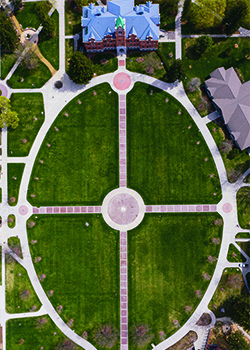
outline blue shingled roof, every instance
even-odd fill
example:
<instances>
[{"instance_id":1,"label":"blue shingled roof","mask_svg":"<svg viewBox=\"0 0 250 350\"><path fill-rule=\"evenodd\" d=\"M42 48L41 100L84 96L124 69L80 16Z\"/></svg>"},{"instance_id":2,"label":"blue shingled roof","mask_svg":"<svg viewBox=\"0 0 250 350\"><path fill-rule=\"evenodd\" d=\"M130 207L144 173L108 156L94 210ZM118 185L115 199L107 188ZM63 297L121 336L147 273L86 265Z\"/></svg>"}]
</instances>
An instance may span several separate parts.
<instances>
[{"instance_id":1,"label":"blue shingled roof","mask_svg":"<svg viewBox=\"0 0 250 350\"><path fill-rule=\"evenodd\" d=\"M108 34L114 34L115 30L115 21L120 16L125 18L126 34L126 38L131 34L136 34L140 40L144 40L149 36L151 36L153 40L158 40L159 36L159 23L160 19L159 14L159 5L148 2L146 5L134 6L134 0L117 0L113 1L107 1L107 7L101 6L95 6L91 4L87 7L83 7L82 27L88 27L87 31L83 30L83 42L89 41L90 37L90 33L95 36L95 41L100 41Z\"/></svg>"}]
</instances>

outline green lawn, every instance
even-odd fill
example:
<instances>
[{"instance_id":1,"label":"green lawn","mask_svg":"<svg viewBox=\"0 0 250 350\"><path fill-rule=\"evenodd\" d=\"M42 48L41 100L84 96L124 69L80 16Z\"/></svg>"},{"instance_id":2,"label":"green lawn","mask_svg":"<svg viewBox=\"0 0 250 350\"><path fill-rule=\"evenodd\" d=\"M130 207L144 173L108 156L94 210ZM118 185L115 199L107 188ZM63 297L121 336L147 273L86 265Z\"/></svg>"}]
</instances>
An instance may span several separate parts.
<instances>
[{"instance_id":1,"label":"green lawn","mask_svg":"<svg viewBox=\"0 0 250 350\"><path fill-rule=\"evenodd\" d=\"M54 307L63 306L61 316L66 323L72 318L74 322L73 329L80 335L86 330L89 335L89 340L95 344L93 338L93 332L99 324L112 324L119 330L119 233L107 226L101 215L88 214L84 215L38 215L37 219L33 215L31 219L36 223L34 227L27 230L29 242L37 239L37 243L30 245L32 258L41 256L41 261L35 264L37 274L45 274L46 277L42 285L46 293L52 289L54 293L50 299ZM87 221L90 226L85 226Z\"/></svg>"},{"instance_id":2,"label":"green lawn","mask_svg":"<svg viewBox=\"0 0 250 350\"><path fill-rule=\"evenodd\" d=\"M209 122L207 126L211 133L214 139L221 154L227 173L228 181L232 183L236 181L250 166L250 159L246 151L246 150L241 151L235 158L231 159L228 158L228 152L225 152L221 150L222 142L226 140L226 138L223 131L221 127L217 125L213 122Z\"/></svg>"},{"instance_id":3,"label":"green lawn","mask_svg":"<svg viewBox=\"0 0 250 350\"><path fill-rule=\"evenodd\" d=\"M242 187L237 193L237 200L238 218L239 224L242 228L249 229L250 227L250 187Z\"/></svg>"},{"instance_id":4,"label":"green lawn","mask_svg":"<svg viewBox=\"0 0 250 350\"><path fill-rule=\"evenodd\" d=\"M238 244L245 253L250 257L250 241L246 242L238 242ZM244 259L245 261L245 258Z\"/></svg>"},{"instance_id":5,"label":"green lawn","mask_svg":"<svg viewBox=\"0 0 250 350\"><path fill-rule=\"evenodd\" d=\"M104 83L81 94L71 101L61 112L48 132L36 159L29 185L28 198L32 205L77 205L82 204L101 205L104 198L111 190L118 187L118 98L117 94L113 92L109 94L110 88L109 84ZM35 194L35 198L30 197ZM40 161L44 161L42 165ZM36 176L39 180L35 180Z\"/></svg>"},{"instance_id":6,"label":"green lawn","mask_svg":"<svg viewBox=\"0 0 250 350\"><path fill-rule=\"evenodd\" d=\"M41 306L41 303L36 295L28 276L26 270L18 263L14 259L14 262L6 263L6 311L10 313L20 313L38 310ZM29 291L29 293L24 293L24 291Z\"/></svg>"},{"instance_id":7,"label":"green lawn","mask_svg":"<svg viewBox=\"0 0 250 350\"><path fill-rule=\"evenodd\" d=\"M23 173L24 167L25 165L22 163L9 163L7 164L8 174L8 198L15 198L15 201L11 202L12 201L9 201L9 205L14 206L16 205L18 201L19 191L21 181Z\"/></svg>"},{"instance_id":8,"label":"green lawn","mask_svg":"<svg viewBox=\"0 0 250 350\"><path fill-rule=\"evenodd\" d=\"M41 31L40 38L40 43L38 46L43 56L51 63L53 67L57 70L59 69L59 15L57 10L55 10L52 15L51 18L55 21L56 25L56 33L54 37L49 39L47 39L44 35L43 31Z\"/></svg>"},{"instance_id":9,"label":"green lawn","mask_svg":"<svg viewBox=\"0 0 250 350\"><path fill-rule=\"evenodd\" d=\"M199 59L194 59L188 58L188 48L195 44L196 39L190 38L184 38L182 44L182 48L183 60L186 71L187 81L193 77L199 77L202 83L207 79L211 72L213 72L216 68L223 67L227 69L231 67L238 68L244 79L246 81L250 80L249 61L245 55L249 55L250 49L250 38L220 38L214 39L214 43L212 48L210 52L204 55ZM193 68L188 68L190 64ZM234 47L237 43L238 47Z\"/></svg>"},{"instance_id":10,"label":"green lawn","mask_svg":"<svg viewBox=\"0 0 250 350\"><path fill-rule=\"evenodd\" d=\"M0 77L2 80L6 78L7 75L13 66L16 61L16 58L14 52L13 54L9 53L3 53L1 59L1 67L0 71L1 71Z\"/></svg>"},{"instance_id":11,"label":"green lawn","mask_svg":"<svg viewBox=\"0 0 250 350\"><path fill-rule=\"evenodd\" d=\"M106 74L107 73L111 73L117 70L118 68L118 61L116 57L112 54L108 53L103 53L105 54L95 54L93 58L92 59L94 66L94 72L98 75ZM104 59L108 61L106 64L102 64L100 61Z\"/></svg>"},{"instance_id":12,"label":"green lawn","mask_svg":"<svg viewBox=\"0 0 250 350\"><path fill-rule=\"evenodd\" d=\"M25 66L19 65L11 77L7 82L10 87L15 88L41 88L51 77L52 76L48 68L43 62L39 61L38 62L37 67L33 69L29 69ZM22 81L20 80L25 79Z\"/></svg>"},{"instance_id":13,"label":"green lawn","mask_svg":"<svg viewBox=\"0 0 250 350\"><path fill-rule=\"evenodd\" d=\"M229 247L227 258L228 261L231 262L245 262L246 260L245 258L236 247L232 244L230 244ZM239 241L238 244L240 245Z\"/></svg>"},{"instance_id":14,"label":"green lawn","mask_svg":"<svg viewBox=\"0 0 250 350\"><path fill-rule=\"evenodd\" d=\"M227 69L231 67L238 68L245 81L250 80L249 59L245 56L249 57L250 49L250 38L224 38L214 39L214 45L209 53L205 54L199 59L194 59L190 53L190 49L195 43L197 39L186 38L182 40L182 61L183 59L187 79L184 80L184 86L188 96L196 108L199 109L199 107L204 100L202 101L200 94L196 92L190 92L188 89L188 84L192 78L197 77L199 78L202 84L208 79L211 72L220 67ZM211 111L206 107L200 111L202 116ZM237 43L238 47L234 47Z\"/></svg>"},{"instance_id":15,"label":"green lawn","mask_svg":"<svg viewBox=\"0 0 250 350\"><path fill-rule=\"evenodd\" d=\"M230 316L230 310L232 309L233 303L232 305L233 299L231 298L248 293L246 288L244 282L241 271L237 268L238 269L232 268L226 268L223 272L221 279L213 297L210 302L208 306L214 313L217 318L220 317ZM225 313L221 312L222 307L225 309Z\"/></svg>"},{"instance_id":16,"label":"green lawn","mask_svg":"<svg viewBox=\"0 0 250 350\"><path fill-rule=\"evenodd\" d=\"M167 337L174 333L178 327L173 324L174 320L178 320L178 325L183 325L197 306L200 300L196 295L196 290L200 290L203 296L210 281L205 281L202 275L206 273L212 276L216 263L210 264L207 256L218 256L220 246L212 244L212 238L222 236L222 227L214 226L214 221L219 214L146 214L143 222L128 234L128 284L129 292L128 296L129 302L129 329L139 323L146 324L152 329L153 339L149 342L156 344L160 342L159 332L163 331ZM188 312L184 311L186 306L192 309ZM139 349L136 347L131 345L131 349ZM142 349L151 349L150 345Z\"/></svg>"},{"instance_id":17,"label":"green lawn","mask_svg":"<svg viewBox=\"0 0 250 350\"><path fill-rule=\"evenodd\" d=\"M72 39L65 39L65 69L67 73L68 71L69 61L71 57L74 52L74 40Z\"/></svg>"},{"instance_id":18,"label":"green lawn","mask_svg":"<svg viewBox=\"0 0 250 350\"><path fill-rule=\"evenodd\" d=\"M37 13L36 8L36 4L37 2L33 1L35 2L28 2L24 4L24 8L20 11L17 12L16 17L18 21L22 26L23 29L28 28L33 28L37 30L41 23L41 22Z\"/></svg>"},{"instance_id":19,"label":"green lawn","mask_svg":"<svg viewBox=\"0 0 250 350\"><path fill-rule=\"evenodd\" d=\"M6 324L6 330L7 350L19 350L22 343L20 339L24 339L23 345L25 350L34 350L34 344L36 347L36 349L56 349L60 344L66 340L65 335L56 327L54 323L49 316L45 315L40 317L16 319L8 320ZM80 349L77 345L75 349Z\"/></svg>"},{"instance_id":20,"label":"green lawn","mask_svg":"<svg viewBox=\"0 0 250 350\"><path fill-rule=\"evenodd\" d=\"M210 152L203 138L192 119L183 107L173 98L165 92L151 86L141 83L136 83L132 91L128 93L127 97L128 173L128 186L139 192L144 200L145 204L151 204L218 203L221 198L221 190L216 168Z\"/></svg>"},{"instance_id":21,"label":"green lawn","mask_svg":"<svg viewBox=\"0 0 250 350\"><path fill-rule=\"evenodd\" d=\"M15 220L15 216L13 214L9 214L8 217L7 221L8 219L8 227L10 228L14 228L16 223Z\"/></svg>"},{"instance_id":22,"label":"green lawn","mask_svg":"<svg viewBox=\"0 0 250 350\"><path fill-rule=\"evenodd\" d=\"M12 109L18 113L19 122L19 126L15 129L8 129L8 156L12 156L19 157L28 155L37 134L40 128L44 121L44 114L43 95L40 93L15 93L11 95L11 103Z\"/></svg>"},{"instance_id":23,"label":"green lawn","mask_svg":"<svg viewBox=\"0 0 250 350\"><path fill-rule=\"evenodd\" d=\"M16 254L22 259L23 257L22 252L21 243L19 238L15 236L13 236L8 238L8 245L14 252Z\"/></svg>"},{"instance_id":24,"label":"green lawn","mask_svg":"<svg viewBox=\"0 0 250 350\"><path fill-rule=\"evenodd\" d=\"M166 70L173 61L175 56L175 43L159 43L158 48L156 52L137 52L135 53L131 52L126 60L126 68L131 71L153 76L154 77L161 80L166 80ZM148 67L152 67L153 69L152 73L147 73L146 70ZM137 62L136 59L141 56L144 60L143 62ZM174 56L170 58L169 54L171 54ZM162 63L163 60L164 66Z\"/></svg>"},{"instance_id":25,"label":"green lawn","mask_svg":"<svg viewBox=\"0 0 250 350\"><path fill-rule=\"evenodd\" d=\"M82 14L72 8L66 0L65 2L65 35L73 35L81 32L82 28L81 27L81 18Z\"/></svg>"},{"instance_id":26,"label":"green lawn","mask_svg":"<svg viewBox=\"0 0 250 350\"><path fill-rule=\"evenodd\" d=\"M250 183L250 174L247 176L246 176L244 180L243 179L244 183Z\"/></svg>"},{"instance_id":27,"label":"green lawn","mask_svg":"<svg viewBox=\"0 0 250 350\"><path fill-rule=\"evenodd\" d=\"M241 233L237 233L235 238L250 238L250 232L239 232Z\"/></svg>"}]
</instances>

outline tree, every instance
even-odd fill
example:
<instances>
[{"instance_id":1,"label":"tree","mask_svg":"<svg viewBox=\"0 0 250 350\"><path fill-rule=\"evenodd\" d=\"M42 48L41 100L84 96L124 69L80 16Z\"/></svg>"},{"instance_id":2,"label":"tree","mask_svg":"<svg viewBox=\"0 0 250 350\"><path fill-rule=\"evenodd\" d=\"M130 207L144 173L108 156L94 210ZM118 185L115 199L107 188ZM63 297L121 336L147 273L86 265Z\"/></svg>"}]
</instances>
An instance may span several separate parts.
<instances>
[{"instance_id":1,"label":"tree","mask_svg":"<svg viewBox=\"0 0 250 350\"><path fill-rule=\"evenodd\" d=\"M243 327L246 331L250 331L250 299L248 295L244 296L243 297L242 295L237 298L235 298L233 305L231 318L238 324Z\"/></svg>"},{"instance_id":2,"label":"tree","mask_svg":"<svg viewBox=\"0 0 250 350\"><path fill-rule=\"evenodd\" d=\"M10 104L10 100L7 98L3 96L0 96L0 127L2 128L6 127L4 126L10 127L13 129L17 128L19 119L16 112L12 111L11 110Z\"/></svg>"},{"instance_id":3,"label":"tree","mask_svg":"<svg viewBox=\"0 0 250 350\"><path fill-rule=\"evenodd\" d=\"M13 5L14 9L15 12L19 10L22 5L22 0L12 0L9 2Z\"/></svg>"},{"instance_id":4,"label":"tree","mask_svg":"<svg viewBox=\"0 0 250 350\"><path fill-rule=\"evenodd\" d=\"M77 7L81 9L83 6L86 6L93 1L89 0L75 0L75 3Z\"/></svg>"},{"instance_id":5,"label":"tree","mask_svg":"<svg viewBox=\"0 0 250 350\"><path fill-rule=\"evenodd\" d=\"M92 79L94 71L93 68L93 64L90 59L89 59L82 53L78 51L75 51L70 60L68 74L71 80L77 84L86 84Z\"/></svg>"},{"instance_id":6,"label":"tree","mask_svg":"<svg viewBox=\"0 0 250 350\"><path fill-rule=\"evenodd\" d=\"M0 11L0 26L1 30L0 41L0 47L2 51L12 52L15 50L18 40L18 38L15 30L13 26L11 21L3 11Z\"/></svg>"},{"instance_id":7,"label":"tree","mask_svg":"<svg viewBox=\"0 0 250 350\"><path fill-rule=\"evenodd\" d=\"M43 32L44 36L48 38L50 37L54 37L56 33L56 27L54 19L47 15L44 19L42 23L43 27Z\"/></svg>"},{"instance_id":8,"label":"tree","mask_svg":"<svg viewBox=\"0 0 250 350\"><path fill-rule=\"evenodd\" d=\"M39 60L37 55L35 52L35 48L34 44L30 43L31 44L27 44L24 51L23 46L22 48L21 44L15 52L15 54L17 58L21 56L22 54L22 60L20 64L23 65L27 66L29 69L33 69L37 67L38 63Z\"/></svg>"},{"instance_id":9,"label":"tree","mask_svg":"<svg viewBox=\"0 0 250 350\"><path fill-rule=\"evenodd\" d=\"M192 22L198 29L202 29L215 26L221 23L224 17L224 15L226 7L226 0L195 0L195 2L191 4L191 6L189 14L189 18Z\"/></svg>"},{"instance_id":10,"label":"tree","mask_svg":"<svg viewBox=\"0 0 250 350\"><path fill-rule=\"evenodd\" d=\"M233 333L231 333L227 338L227 342L229 346L230 344L230 349L237 350L247 350L249 349L249 345L245 339L244 338L243 334L242 334L238 331Z\"/></svg>"},{"instance_id":11,"label":"tree","mask_svg":"<svg viewBox=\"0 0 250 350\"><path fill-rule=\"evenodd\" d=\"M182 21L187 21L189 19L189 15L191 7L192 0L185 0L182 13Z\"/></svg>"},{"instance_id":12,"label":"tree","mask_svg":"<svg viewBox=\"0 0 250 350\"><path fill-rule=\"evenodd\" d=\"M237 0L232 3L232 5L227 8L225 16L223 23L225 26L225 33L230 36L231 35L236 31L238 30L238 29L244 21L249 10L248 6L249 6L245 0Z\"/></svg>"},{"instance_id":13,"label":"tree","mask_svg":"<svg viewBox=\"0 0 250 350\"><path fill-rule=\"evenodd\" d=\"M210 50L211 50L213 43L213 39L209 36L204 35L199 37L196 40L195 51L198 56L202 56L202 55Z\"/></svg>"},{"instance_id":14,"label":"tree","mask_svg":"<svg viewBox=\"0 0 250 350\"><path fill-rule=\"evenodd\" d=\"M168 73L167 72L167 77L169 82L175 82L176 80L181 81L185 78L185 73L184 66L182 60L178 59L174 61L170 67Z\"/></svg>"}]
</instances>

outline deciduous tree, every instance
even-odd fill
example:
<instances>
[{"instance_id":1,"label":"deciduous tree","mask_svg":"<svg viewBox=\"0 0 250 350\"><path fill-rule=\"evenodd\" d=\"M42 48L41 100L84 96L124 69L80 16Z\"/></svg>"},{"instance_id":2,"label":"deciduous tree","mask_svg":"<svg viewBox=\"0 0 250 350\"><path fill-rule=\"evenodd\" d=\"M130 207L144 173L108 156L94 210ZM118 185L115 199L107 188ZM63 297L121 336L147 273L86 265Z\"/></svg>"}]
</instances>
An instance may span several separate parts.
<instances>
[{"instance_id":1,"label":"deciduous tree","mask_svg":"<svg viewBox=\"0 0 250 350\"><path fill-rule=\"evenodd\" d=\"M89 59L82 53L78 51L76 51L72 56L70 60L68 74L71 80L77 84L86 84L90 81L93 76L94 71L93 70L93 64L90 59Z\"/></svg>"},{"instance_id":2,"label":"deciduous tree","mask_svg":"<svg viewBox=\"0 0 250 350\"><path fill-rule=\"evenodd\" d=\"M0 127L3 128L6 126L15 129L18 125L19 118L18 117L16 112L12 111L11 110L10 100L7 98L3 96L0 96Z\"/></svg>"},{"instance_id":3,"label":"deciduous tree","mask_svg":"<svg viewBox=\"0 0 250 350\"><path fill-rule=\"evenodd\" d=\"M18 40L16 32L13 26L11 21L3 11L1 9L0 14L0 26L1 30L0 41L0 47L2 51L11 52L15 50Z\"/></svg>"},{"instance_id":4,"label":"deciduous tree","mask_svg":"<svg viewBox=\"0 0 250 350\"><path fill-rule=\"evenodd\" d=\"M189 13L189 18L196 27L201 29L215 26L221 23L223 19L225 14L226 4L226 0L194 0L196 1L191 4L191 7Z\"/></svg>"}]
</instances>

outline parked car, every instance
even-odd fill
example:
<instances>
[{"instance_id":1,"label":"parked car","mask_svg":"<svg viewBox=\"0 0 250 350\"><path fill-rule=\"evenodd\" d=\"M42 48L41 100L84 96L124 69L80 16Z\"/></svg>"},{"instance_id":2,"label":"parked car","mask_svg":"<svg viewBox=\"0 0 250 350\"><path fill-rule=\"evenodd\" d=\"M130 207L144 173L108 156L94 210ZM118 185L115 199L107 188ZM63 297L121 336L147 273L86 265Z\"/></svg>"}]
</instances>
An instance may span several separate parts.
<instances>
[{"instance_id":1,"label":"parked car","mask_svg":"<svg viewBox=\"0 0 250 350\"><path fill-rule=\"evenodd\" d=\"M248 264L242 263L241 264L240 262L239 267L248 267Z\"/></svg>"}]
</instances>

